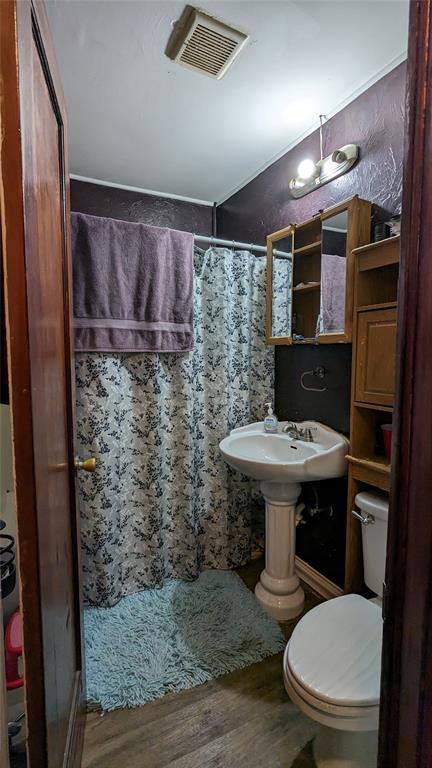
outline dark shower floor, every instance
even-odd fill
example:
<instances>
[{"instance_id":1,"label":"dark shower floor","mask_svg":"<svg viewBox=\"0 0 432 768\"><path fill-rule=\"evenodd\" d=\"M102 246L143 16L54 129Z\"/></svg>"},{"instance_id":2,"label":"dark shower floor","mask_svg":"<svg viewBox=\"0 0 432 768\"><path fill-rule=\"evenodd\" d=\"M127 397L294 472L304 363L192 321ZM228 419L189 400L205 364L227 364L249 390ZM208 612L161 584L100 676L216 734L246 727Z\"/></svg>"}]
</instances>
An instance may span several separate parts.
<instances>
[{"instance_id":1,"label":"dark shower floor","mask_svg":"<svg viewBox=\"0 0 432 768\"><path fill-rule=\"evenodd\" d=\"M166 696L136 709L115 711L102 715L96 711L87 716L83 763L83 768L117 768L122 765L134 768L256 768L315 768L308 736L305 732L305 722L287 696L282 680L282 654L278 654L263 661L195 688ZM237 571L248 587L253 590L263 566L263 561L255 561ZM306 612L321 600L308 589L306 593ZM291 634L295 623L281 625L287 640ZM303 745L300 753L290 758Z\"/></svg>"}]
</instances>

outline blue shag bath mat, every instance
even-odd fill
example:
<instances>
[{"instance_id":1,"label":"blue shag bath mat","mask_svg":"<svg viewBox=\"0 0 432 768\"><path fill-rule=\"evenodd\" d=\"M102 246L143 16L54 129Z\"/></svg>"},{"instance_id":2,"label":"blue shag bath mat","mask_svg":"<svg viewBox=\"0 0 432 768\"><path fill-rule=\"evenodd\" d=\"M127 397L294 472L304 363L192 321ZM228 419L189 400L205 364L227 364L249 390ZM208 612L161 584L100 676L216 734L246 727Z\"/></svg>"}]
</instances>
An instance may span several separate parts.
<instances>
[{"instance_id":1,"label":"blue shag bath mat","mask_svg":"<svg viewBox=\"0 0 432 768\"><path fill-rule=\"evenodd\" d=\"M286 644L278 624L261 609L253 594L235 573L220 571L205 571L194 583L170 580L160 589L147 590L124 598L112 608L87 607L85 611L87 698L89 706L100 706L105 710L139 706L164 694L194 687L229 672L248 666L282 650Z\"/></svg>"}]
</instances>

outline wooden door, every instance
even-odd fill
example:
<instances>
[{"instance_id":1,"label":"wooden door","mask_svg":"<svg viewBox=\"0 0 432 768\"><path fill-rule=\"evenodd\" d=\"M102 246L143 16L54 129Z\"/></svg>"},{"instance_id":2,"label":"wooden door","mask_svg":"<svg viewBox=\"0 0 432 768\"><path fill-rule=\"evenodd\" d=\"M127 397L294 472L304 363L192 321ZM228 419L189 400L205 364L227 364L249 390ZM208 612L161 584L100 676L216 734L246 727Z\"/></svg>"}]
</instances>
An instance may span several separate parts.
<instances>
[{"instance_id":1,"label":"wooden door","mask_svg":"<svg viewBox=\"0 0 432 768\"><path fill-rule=\"evenodd\" d=\"M3 0L0 4L2 102L1 107L1 225L4 268L8 361L12 421L25 658L25 677L29 767L34 768L57 768L80 764L82 688L81 620L78 531L75 501L72 362L70 339L70 275L68 167L66 153L66 113L43 5L35 0Z\"/></svg>"},{"instance_id":2,"label":"wooden door","mask_svg":"<svg viewBox=\"0 0 432 768\"><path fill-rule=\"evenodd\" d=\"M355 401L387 406L392 406L394 398L395 372L396 324L397 315L395 307L390 309L364 311L358 313L356 346L357 352L355 388Z\"/></svg>"},{"instance_id":3,"label":"wooden door","mask_svg":"<svg viewBox=\"0 0 432 768\"><path fill-rule=\"evenodd\" d=\"M379 768L430 768L432 764L432 473L432 261L431 257L432 237L432 0L411 0L408 54L407 103L401 231L401 257L400 292L398 305L397 378L386 574L380 727Z\"/></svg>"}]
</instances>

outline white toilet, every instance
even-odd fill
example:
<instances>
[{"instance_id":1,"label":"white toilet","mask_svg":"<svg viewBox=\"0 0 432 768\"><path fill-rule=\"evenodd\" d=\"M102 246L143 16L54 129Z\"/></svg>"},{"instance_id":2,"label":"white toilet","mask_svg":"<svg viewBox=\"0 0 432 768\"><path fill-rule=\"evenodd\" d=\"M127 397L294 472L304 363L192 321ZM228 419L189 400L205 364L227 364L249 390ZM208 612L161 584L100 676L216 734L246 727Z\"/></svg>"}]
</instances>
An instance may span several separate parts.
<instances>
[{"instance_id":1,"label":"white toilet","mask_svg":"<svg viewBox=\"0 0 432 768\"><path fill-rule=\"evenodd\" d=\"M292 701L309 717L321 724L314 742L314 756L317 768L376 768L380 688L382 629L381 602L385 568L388 510L388 498L363 491L357 495L355 501L361 516L365 584L379 596L371 601L354 594L332 599L311 610L298 623L286 648L283 661L285 687Z\"/></svg>"}]
</instances>

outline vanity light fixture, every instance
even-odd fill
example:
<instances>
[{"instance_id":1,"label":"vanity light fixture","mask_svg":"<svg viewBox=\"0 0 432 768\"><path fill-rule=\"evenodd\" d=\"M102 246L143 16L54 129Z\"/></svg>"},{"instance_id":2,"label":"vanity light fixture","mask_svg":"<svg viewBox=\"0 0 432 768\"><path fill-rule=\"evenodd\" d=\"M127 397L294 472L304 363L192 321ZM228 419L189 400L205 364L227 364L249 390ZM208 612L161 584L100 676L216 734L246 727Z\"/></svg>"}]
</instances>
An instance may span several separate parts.
<instances>
[{"instance_id":1,"label":"vanity light fixture","mask_svg":"<svg viewBox=\"0 0 432 768\"><path fill-rule=\"evenodd\" d=\"M330 181L342 175L352 168L359 156L359 147L354 144L347 144L332 152L329 156L323 157L323 122L325 119L325 115L320 115L320 161L315 162L309 158L302 160L298 167L297 176L291 179L289 185L291 195L295 198L300 198L317 188Z\"/></svg>"}]
</instances>

